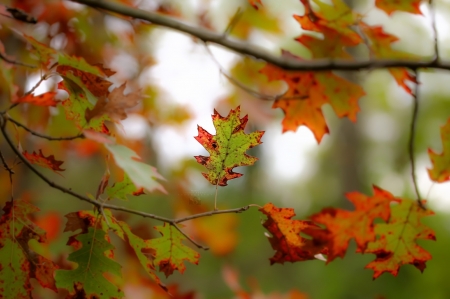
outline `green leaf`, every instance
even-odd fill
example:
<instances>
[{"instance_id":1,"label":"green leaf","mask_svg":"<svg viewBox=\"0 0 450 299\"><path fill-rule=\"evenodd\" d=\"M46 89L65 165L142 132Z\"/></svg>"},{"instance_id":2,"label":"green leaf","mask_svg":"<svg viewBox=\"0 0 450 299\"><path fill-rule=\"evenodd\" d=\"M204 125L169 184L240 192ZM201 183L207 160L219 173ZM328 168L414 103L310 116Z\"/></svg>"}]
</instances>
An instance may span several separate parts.
<instances>
[{"instance_id":1,"label":"green leaf","mask_svg":"<svg viewBox=\"0 0 450 299\"><path fill-rule=\"evenodd\" d=\"M111 187L109 185L106 189L106 192L108 196L108 198L117 198L122 200L127 201L127 195L131 195L136 196L143 194L144 194L142 187L138 189L126 174L125 173L123 180L119 182L114 183Z\"/></svg>"},{"instance_id":2,"label":"green leaf","mask_svg":"<svg viewBox=\"0 0 450 299\"><path fill-rule=\"evenodd\" d=\"M121 275L121 266L116 262L105 255L105 252L115 248L109 242L105 240L105 232L101 229L89 227L87 234L80 234L75 237L82 247L69 255L68 260L77 263L77 267L72 270L60 270L56 271L56 284L58 288L66 288L72 296L82 296L85 298L102 298L106 299L123 297L124 295L120 288L109 281L104 276L105 273L110 273L120 277Z\"/></svg>"},{"instance_id":3,"label":"green leaf","mask_svg":"<svg viewBox=\"0 0 450 299\"><path fill-rule=\"evenodd\" d=\"M186 268L183 261L188 261L194 264L198 264L200 255L197 252L183 244L182 241L186 239L174 226L166 223L162 226L157 226L154 228L161 233L162 237L155 239L147 240L146 242L147 246L153 249L154 263L155 265L159 265L160 272L164 272L167 277L172 274L174 270L178 270L182 274Z\"/></svg>"},{"instance_id":4,"label":"green leaf","mask_svg":"<svg viewBox=\"0 0 450 299\"><path fill-rule=\"evenodd\" d=\"M450 180L450 117L446 123L441 129L441 138L443 146L443 150L441 154L437 154L432 150L428 148L428 153L430 157L432 164L432 169L428 169L428 173L430 177L430 179L436 182L441 183L446 182Z\"/></svg>"},{"instance_id":5,"label":"green leaf","mask_svg":"<svg viewBox=\"0 0 450 299\"><path fill-rule=\"evenodd\" d=\"M16 200L12 203L8 201L3 209L4 213L0 219L0 298L31 298L33 287L29 279L34 278L44 287L56 290L55 282L53 276L54 271L57 267L52 261L34 252L29 246L29 240L36 240L41 243L46 243L46 232L31 221L28 215L39 210L39 209L21 200Z\"/></svg>"},{"instance_id":6,"label":"green leaf","mask_svg":"<svg viewBox=\"0 0 450 299\"><path fill-rule=\"evenodd\" d=\"M227 117L223 117L215 110L212 116L213 122L216 129L216 135L212 135L198 125L198 135L194 138L204 146L206 150L210 153L210 157L200 156L195 156L197 162L203 165L208 169L208 173L201 173L209 182L214 185L226 186L228 180L240 177L242 174L233 172L233 167L253 165L259 158L248 156L245 152L249 149L262 143L260 140L264 133L263 131L257 131L249 134L245 134L244 129L248 121L248 116L239 119L240 111L239 105L235 110L231 110Z\"/></svg>"},{"instance_id":7,"label":"green leaf","mask_svg":"<svg viewBox=\"0 0 450 299\"><path fill-rule=\"evenodd\" d=\"M144 163L138 161L140 158L134 151L122 145L117 144L113 145L105 144L105 147L111 152L114 157L116 163L119 167L123 169L137 188L144 188L151 192L158 190L164 193L167 193L163 186L158 183L157 179L161 180L165 180L157 171L154 167Z\"/></svg>"}]
</instances>

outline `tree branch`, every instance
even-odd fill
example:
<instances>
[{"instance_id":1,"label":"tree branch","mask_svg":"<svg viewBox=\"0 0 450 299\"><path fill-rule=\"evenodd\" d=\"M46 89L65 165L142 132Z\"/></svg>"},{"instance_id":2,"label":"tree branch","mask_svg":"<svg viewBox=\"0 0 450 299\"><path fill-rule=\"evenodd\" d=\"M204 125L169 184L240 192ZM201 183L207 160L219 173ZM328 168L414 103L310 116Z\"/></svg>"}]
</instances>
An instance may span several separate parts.
<instances>
[{"instance_id":1,"label":"tree branch","mask_svg":"<svg viewBox=\"0 0 450 299\"><path fill-rule=\"evenodd\" d=\"M96 8L102 9L122 15L146 21L181 32L191 35L205 42L209 42L223 46L238 53L260 59L286 70L309 71L339 70L346 71L400 67L404 67L413 69L422 68L432 68L450 70L450 63L441 62L434 58L431 60L422 61L400 60L367 60L361 61L341 60L319 59L311 61L301 61L286 57L275 55L255 45L251 45L239 40L232 39L220 33L216 33L209 30L187 24L175 19L152 12L148 12L143 10L134 8L110 1L86 0L71 0L86 5Z\"/></svg>"},{"instance_id":2,"label":"tree branch","mask_svg":"<svg viewBox=\"0 0 450 299\"><path fill-rule=\"evenodd\" d=\"M4 118L8 121L10 121L20 127L21 127L33 135L51 141L73 140L76 139L80 138L84 138L84 134L82 133L79 134L74 136L66 137L54 137L42 134L41 134L30 129L25 125L20 123L17 121L5 115Z\"/></svg>"},{"instance_id":3,"label":"tree branch","mask_svg":"<svg viewBox=\"0 0 450 299\"><path fill-rule=\"evenodd\" d=\"M240 213L245 211L249 209L251 207L248 205L243 207L233 209L221 210L215 210L207 212L192 215L172 220L174 224L175 223L179 223L190 220L207 216L210 216L218 214L233 213Z\"/></svg>"}]
</instances>

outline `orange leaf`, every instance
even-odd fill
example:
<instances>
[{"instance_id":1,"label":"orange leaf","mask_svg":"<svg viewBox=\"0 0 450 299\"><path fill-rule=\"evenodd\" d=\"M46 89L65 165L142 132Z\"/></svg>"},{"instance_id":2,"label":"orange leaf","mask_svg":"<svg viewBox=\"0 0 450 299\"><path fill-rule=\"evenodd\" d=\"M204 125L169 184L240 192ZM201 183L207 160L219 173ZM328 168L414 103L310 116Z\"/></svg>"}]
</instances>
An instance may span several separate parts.
<instances>
[{"instance_id":1,"label":"orange leaf","mask_svg":"<svg viewBox=\"0 0 450 299\"><path fill-rule=\"evenodd\" d=\"M359 251L364 252L368 242L375 240L374 225L373 221L377 218L381 218L387 222L390 215L390 203L396 200L390 193L375 186L373 187L374 195L370 197L357 192L348 193L347 198L355 205L355 211L351 211L333 208L327 208L316 214L310 217L314 222L325 225L327 229L321 230L313 229L304 231L312 237L315 243L328 247L328 255L327 264L337 257L343 258L348 247L349 242L353 237L356 241L357 245Z\"/></svg>"},{"instance_id":2,"label":"orange leaf","mask_svg":"<svg viewBox=\"0 0 450 299\"><path fill-rule=\"evenodd\" d=\"M37 96L30 94L15 101L17 103L29 103L34 105L43 106L51 106L55 107L59 101L55 101L54 98L57 93L55 92L47 92Z\"/></svg>"},{"instance_id":3,"label":"orange leaf","mask_svg":"<svg viewBox=\"0 0 450 299\"><path fill-rule=\"evenodd\" d=\"M42 167L50 169L54 171L55 172L59 171L63 171L66 169L61 169L60 166L65 162L55 160L53 155L46 157L43 155L42 150L39 150L39 154L33 151L32 155L26 151L22 153L24 156L30 163L38 165Z\"/></svg>"},{"instance_id":4,"label":"orange leaf","mask_svg":"<svg viewBox=\"0 0 450 299\"><path fill-rule=\"evenodd\" d=\"M401 11L408 12L414 14L422 14L420 8L420 4L424 1L420 0L398 0L394 1L390 0L376 0L375 3L376 7L377 7L382 10L389 14L389 15L396 11Z\"/></svg>"},{"instance_id":5,"label":"orange leaf","mask_svg":"<svg viewBox=\"0 0 450 299\"><path fill-rule=\"evenodd\" d=\"M433 166L432 169L428 169L428 173L431 180L440 183L445 182L450 180L450 117L447 122L441 129L441 138L443 146L443 150L441 154L437 154L432 150L428 148L428 153Z\"/></svg>"},{"instance_id":6,"label":"orange leaf","mask_svg":"<svg viewBox=\"0 0 450 299\"><path fill-rule=\"evenodd\" d=\"M250 5L257 10L259 9L259 5L262 6L262 4L261 0L248 0Z\"/></svg>"},{"instance_id":7,"label":"orange leaf","mask_svg":"<svg viewBox=\"0 0 450 299\"><path fill-rule=\"evenodd\" d=\"M262 225L272 234L272 237L268 237L269 241L276 252L274 256L270 260L270 264L278 263L302 261L315 259L315 255L324 252L324 247L320 245L318 246L311 241L300 236L300 232L308 228L312 230L320 228L311 221L293 220L290 219L295 215L293 208L277 208L272 203L268 203L258 210L269 217L267 219Z\"/></svg>"}]
</instances>

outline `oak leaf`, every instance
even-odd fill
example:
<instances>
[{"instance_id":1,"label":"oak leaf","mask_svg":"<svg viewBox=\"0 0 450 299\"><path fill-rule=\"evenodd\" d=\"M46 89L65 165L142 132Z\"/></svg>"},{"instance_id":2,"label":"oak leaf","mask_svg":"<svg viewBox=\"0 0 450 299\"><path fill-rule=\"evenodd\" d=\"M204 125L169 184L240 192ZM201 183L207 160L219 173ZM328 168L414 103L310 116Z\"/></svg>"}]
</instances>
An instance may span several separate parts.
<instances>
[{"instance_id":1,"label":"oak leaf","mask_svg":"<svg viewBox=\"0 0 450 299\"><path fill-rule=\"evenodd\" d=\"M15 199L13 202L7 202L3 210L3 214L0 219L0 297L21 299L30 298L34 287L29 279L35 278L41 286L52 289L56 291L55 281L52 274L59 267L48 259L38 254L30 248L29 241L35 240L41 243L47 243L47 236L45 231L30 220L29 215L40 210L36 207L24 201Z\"/></svg>"},{"instance_id":2,"label":"oak leaf","mask_svg":"<svg viewBox=\"0 0 450 299\"><path fill-rule=\"evenodd\" d=\"M106 195L107 193L109 199L116 198L126 201L128 200L127 195L139 196L140 195L145 194L143 187L139 188L138 189L126 174L124 174L123 180L115 183L111 186L106 187Z\"/></svg>"},{"instance_id":3,"label":"oak leaf","mask_svg":"<svg viewBox=\"0 0 450 299\"><path fill-rule=\"evenodd\" d=\"M313 230L320 229L317 225L310 221L292 220L291 218L295 216L294 210L291 208L279 208L270 203L268 203L258 210L267 216L267 220L262 224L272 235L272 237L268 237L269 241L276 253L270 260L270 264L278 263L303 261L308 260L315 259L315 255L325 252L325 248L321 245L315 244L312 240L304 238L299 234L303 231L307 229Z\"/></svg>"},{"instance_id":4,"label":"oak leaf","mask_svg":"<svg viewBox=\"0 0 450 299\"><path fill-rule=\"evenodd\" d=\"M379 218L388 221L390 214L390 203L396 200L392 194L375 186L373 188L374 196L369 196L356 192L347 193L347 198L356 206L354 211L332 208L323 209L320 213L315 214L310 217L315 223L321 224L327 227L321 231L316 229L310 230L306 229L305 233L311 236L316 244L321 244L328 248L328 253L327 264L337 257L344 257L350 241L353 237L356 242L358 250L363 253L367 246L368 242L374 241L376 236L374 230L374 219Z\"/></svg>"},{"instance_id":5,"label":"oak leaf","mask_svg":"<svg viewBox=\"0 0 450 299\"><path fill-rule=\"evenodd\" d=\"M198 265L200 254L182 243L187 238L172 225L166 223L162 226L153 227L160 232L162 236L159 238L147 240L146 245L152 250L152 254L154 257L154 264L159 266L160 272L164 272L167 278L176 270L183 274L186 268L183 261L188 261L194 264Z\"/></svg>"},{"instance_id":6,"label":"oak leaf","mask_svg":"<svg viewBox=\"0 0 450 299\"><path fill-rule=\"evenodd\" d=\"M422 272L426 266L425 262L432 258L431 254L417 244L417 240L436 240L434 231L420 222L422 217L434 215L434 212L428 209L424 209L418 205L417 201L402 199L398 204L391 206L391 217L387 223L378 223L375 227L375 233L380 236L374 241L369 243L365 253L372 253L376 255L376 259L365 267L374 270L373 278L375 279L385 272L389 272L395 276L397 275L401 266L407 264L413 265Z\"/></svg>"},{"instance_id":7,"label":"oak leaf","mask_svg":"<svg viewBox=\"0 0 450 299\"><path fill-rule=\"evenodd\" d=\"M124 120L127 116L125 110L132 107L136 106L142 97L140 90L135 91L126 95L123 94L126 87L126 82L119 87L110 92L107 96L103 96L99 98L96 104L92 110L88 108L86 109L85 116L87 122L94 118L104 116L102 115L107 115L111 120L115 121Z\"/></svg>"},{"instance_id":8,"label":"oak leaf","mask_svg":"<svg viewBox=\"0 0 450 299\"><path fill-rule=\"evenodd\" d=\"M248 121L247 115L242 118L239 117L240 113L240 106L230 112L227 117L222 117L215 109L212 118L216 131L216 135L212 135L198 125L198 136L193 137L210 153L210 157L200 156L195 156L197 162L203 165L208 169L208 173L201 173L212 185L226 186L228 180L240 177L242 174L233 172L233 167L253 165L258 159L244 153L249 149L262 143L260 140L264 133L263 131L256 131L249 134L245 134L244 129Z\"/></svg>"},{"instance_id":9,"label":"oak leaf","mask_svg":"<svg viewBox=\"0 0 450 299\"><path fill-rule=\"evenodd\" d=\"M37 153L33 151L33 153L29 153L25 150L22 154L30 163L38 165L42 167L50 169L57 173L59 172L57 171L62 171L66 170L59 167L65 162L61 161L55 160L54 155L50 155L46 157L43 154L41 149L39 149L39 153Z\"/></svg>"},{"instance_id":10,"label":"oak leaf","mask_svg":"<svg viewBox=\"0 0 450 299\"><path fill-rule=\"evenodd\" d=\"M443 150L441 154L435 153L432 149L428 149L428 153L430 157L432 164L432 168L428 169L428 173L431 180L440 183L445 182L450 180L450 117L446 123L441 129L441 138L443 146Z\"/></svg>"},{"instance_id":11,"label":"oak leaf","mask_svg":"<svg viewBox=\"0 0 450 299\"><path fill-rule=\"evenodd\" d=\"M410 12L408 13L417 14L422 14L420 8L420 6L423 1L421 0L398 0L394 1L390 0L376 0L375 3L376 7L377 7L382 10L389 14L389 15L397 11Z\"/></svg>"},{"instance_id":12,"label":"oak leaf","mask_svg":"<svg viewBox=\"0 0 450 299\"><path fill-rule=\"evenodd\" d=\"M35 96L37 95L29 94L13 102L18 103L29 103L34 105L43 106L51 106L55 107L58 103L59 102L54 99L57 93L55 92L47 92L42 94Z\"/></svg>"}]
</instances>

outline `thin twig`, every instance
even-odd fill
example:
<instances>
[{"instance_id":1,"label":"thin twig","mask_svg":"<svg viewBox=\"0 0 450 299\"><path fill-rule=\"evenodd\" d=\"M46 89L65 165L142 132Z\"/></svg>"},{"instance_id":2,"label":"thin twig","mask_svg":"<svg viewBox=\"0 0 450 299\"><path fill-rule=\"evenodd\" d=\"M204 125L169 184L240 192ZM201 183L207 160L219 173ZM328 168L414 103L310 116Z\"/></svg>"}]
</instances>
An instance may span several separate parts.
<instances>
[{"instance_id":1,"label":"thin twig","mask_svg":"<svg viewBox=\"0 0 450 299\"><path fill-rule=\"evenodd\" d=\"M66 137L54 137L42 134L41 134L30 129L25 125L20 123L17 121L5 115L4 118L8 121L10 121L16 125L23 128L24 129L33 135L51 141L73 140L76 139L81 138L85 138L83 133L78 134L78 135Z\"/></svg>"},{"instance_id":2,"label":"thin twig","mask_svg":"<svg viewBox=\"0 0 450 299\"><path fill-rule=\"evenodd\" d=\"M403 67L414 69L421 68L433 68L450 70L450 62L441 62L434 59L425 61L397 60L360 60L356 61L352 60L342 60L319 59L307 61L299 60L272 54L256 45L250 45L245 42L229 38L220 33L213 32L207 29L189 25L178 20L152 12L141 10L110 1L84 0L72 0L95 8L99 8L125 16L150 22L154 24L158 25L189 34L203 41L218 44L238 53L260 59L286 70L308 71L341 70L352 70L373 69Z\"/></svg>"},{"instance_id":3,"label":"thin twig","mask_svg":"<svg viewBox=\"0 0 450 299\"><path fill-rule=\"evenodd\" d=\"M434 0L429 0L429 4L431 19L431 24L434 35L434 47L435 57L435 61L438 61L439 59L439 53L438 38L438 34L436 20L436 13L435 2L432 1Z\"/></svg>"},{"instance_id":4,"label":"thin twig","mask_svg":"<svg viewBox=\"0 0 450 299\"><path fill-rule=\"evenodd\" d=\"M31 65L14 60L13 60L9 58L4 54L0 52L0 59L1 59L10 64L32 68L36 68L36 66L32 65Z\"/></svg>"},{"instance_id":5,"label":"thin twig","mask_svg":"<svg viewBox=\"0 0 450 299\"><path fill-rule=\"evenodd\" d=\"M419 89L419 84L420 84L417 70L415 70L415 81L416 79L415 90L413 96L413 110L411 122L410 127L410 134L409 138L408 147L409 156L411 167L411 174L415 191L417 198L419 206L423 209L425 209L422 200L419 190L417 181L415 160L414 156L416 127L419 105L418 97Z\"/></svg>"},{"instance_id":6,"label":"thin twig","mask_svg":"<svg viewBox=\"0 0 450 299\"><path fill-rule=\"evenodd\" d=\"M240 213L246 211L250 208L250 205L249 205L242 207L233 209L219 210L215 210L207 212L192 215L172 220L174 224L175 223L179 223L198 218L215 215L217 214L234 213Z\"/></svg>"},{"instance_id":7,"label":"thin twig","mask_svg":"<svg viewBox=\"0 0 450 299\"><path fill-rule=\"evenodd\" d=\"M238 22L242 15L241 9L239 6L237 10L235 13L229 23L223 34L225 36L229 35L234 28Z\"/></svg>"},{"instance_id":8,"label":"thin twig","mask_svg":"<svg viewBox=\"0 0 450 299\"><path fill-rule=\"evenodd\" d=\"M209 250L210 248L206 246L204 246L200 244L194 240L188 235L175 223L171 223L171 225L172 225L184 236L191 242L196 246L201 249L205 250Z\"/></svg>"}]
</instances>

